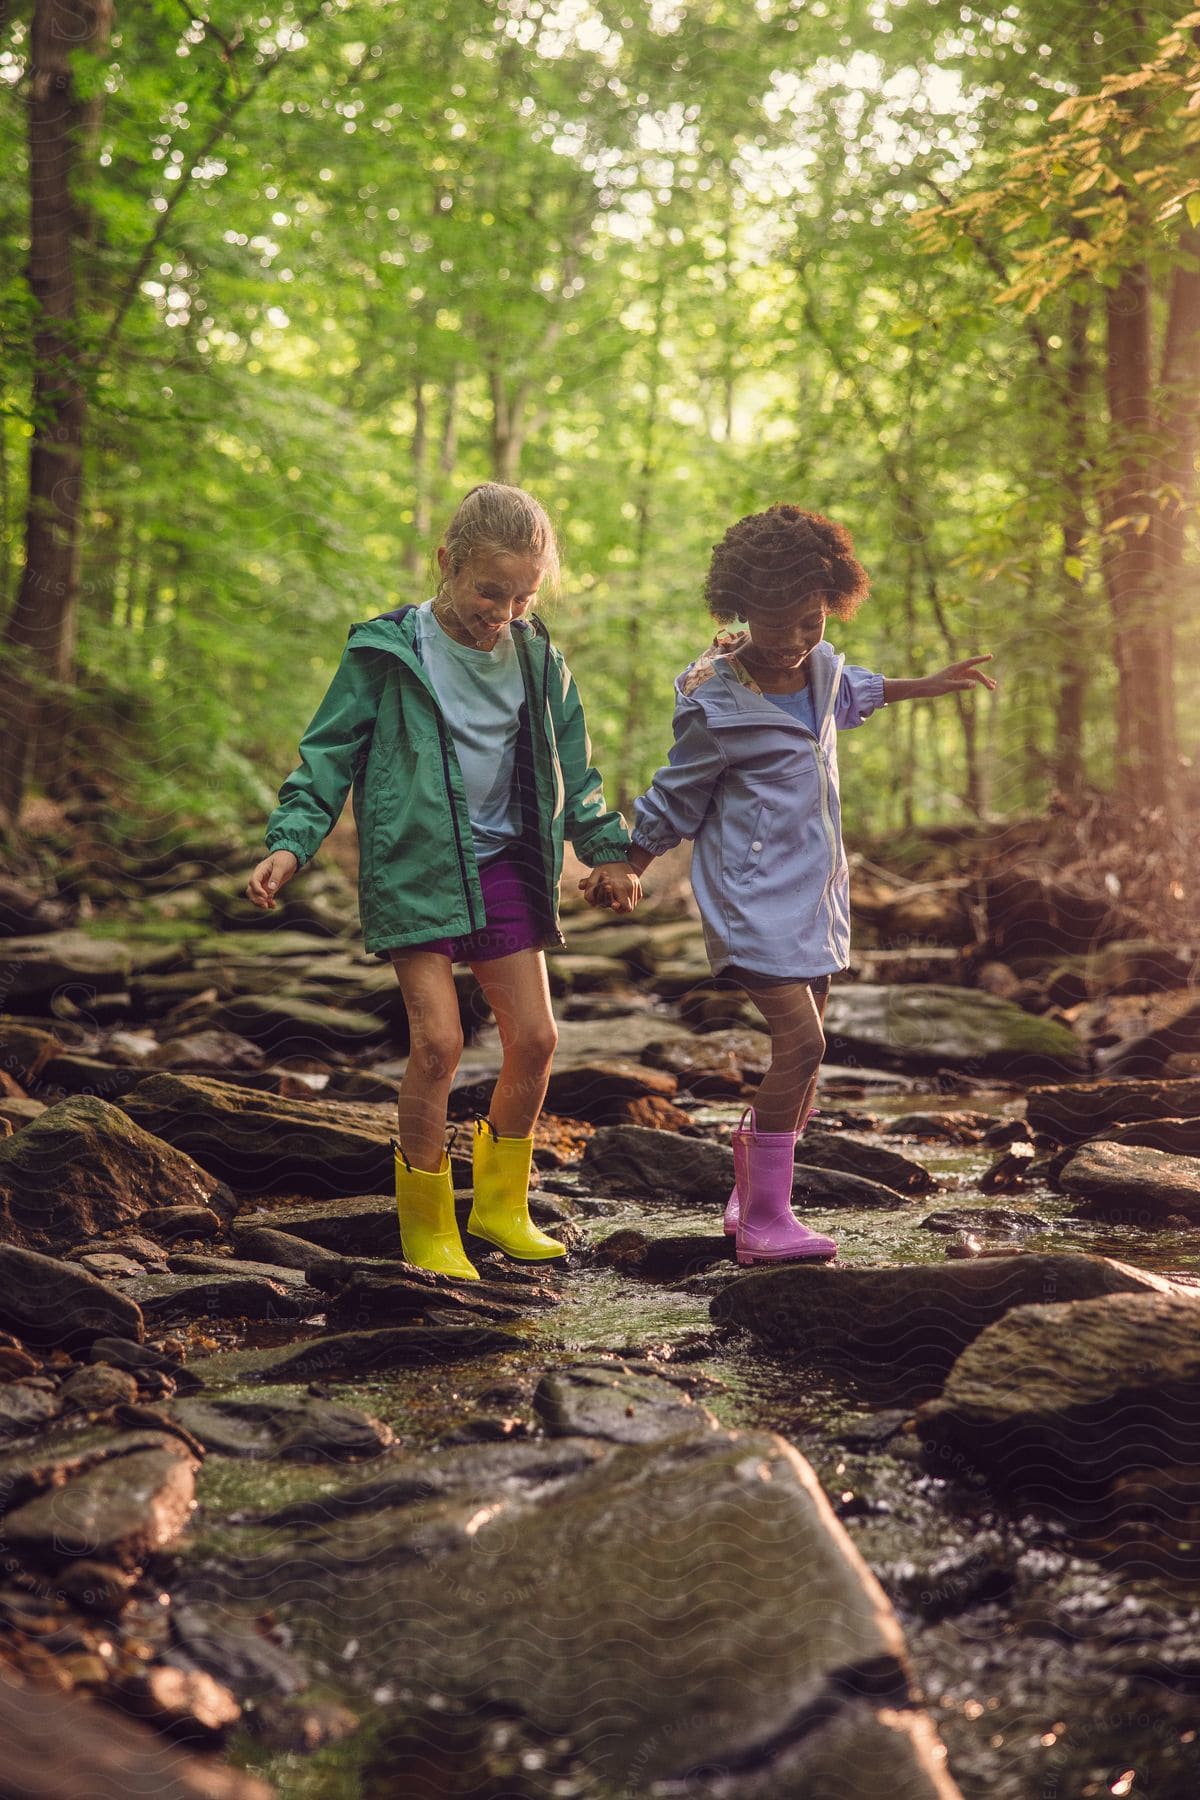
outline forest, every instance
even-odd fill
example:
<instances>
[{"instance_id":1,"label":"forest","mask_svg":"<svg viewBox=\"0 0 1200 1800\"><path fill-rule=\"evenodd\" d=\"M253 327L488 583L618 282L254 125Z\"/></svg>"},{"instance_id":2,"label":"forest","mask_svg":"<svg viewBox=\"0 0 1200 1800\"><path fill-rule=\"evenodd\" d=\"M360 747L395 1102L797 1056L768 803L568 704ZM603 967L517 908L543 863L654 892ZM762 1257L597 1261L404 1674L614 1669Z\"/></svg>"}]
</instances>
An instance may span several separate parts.
<instances>
[{"instance_id":1,"label":"forest","mask_svg":"<svg viewBox=\"0 0 1200 1800\"><path fill-rule=\"evenodd\" d=\"M881 1800L1193 1800L1200 1791L1200 834L1197 463L1200 404L1200 11L1148 0L12 0L0 10L0 1800ZM737 650L702 659L724 598L744 602Z\"/></svg>"},{"instance_id":2,"label":"forest","mask_svg":"<svg viewBox=\"0 0 1200 1800\"><path fill-rule=\"evenodd\" d=\"M909 675L990 650L1001 682L995 695L916 705L848 749L852 828L881 837L921 823L994 820L1072 807L1173 833L1196 794L1195 442L1200 361L1200 17L1171 5L1035 0L990 9L935 0L647 0L322 1L262 11L164 0L10 5L0 28L0 816L11 831L28 797L63 800L86 770L124 822L207 819L257 829L354 621L432 592L432 551L460 493L481 478L521 482L546 503L562 533L564 584L543 615L577 671L609 792L627 806L669 742L671 681L711 635L700 595L710 545L742 514L788 499L846 523L873 581L871 600L837 643L853 663Z\"/></svg>"}]
</instances>

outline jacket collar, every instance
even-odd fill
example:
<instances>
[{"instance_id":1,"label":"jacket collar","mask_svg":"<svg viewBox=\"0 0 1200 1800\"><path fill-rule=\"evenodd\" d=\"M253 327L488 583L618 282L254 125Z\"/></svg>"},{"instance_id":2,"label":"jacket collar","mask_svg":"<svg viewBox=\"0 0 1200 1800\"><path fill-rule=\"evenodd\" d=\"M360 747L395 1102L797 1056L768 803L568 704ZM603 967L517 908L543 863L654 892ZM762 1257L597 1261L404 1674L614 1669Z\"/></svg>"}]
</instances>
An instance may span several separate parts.
<instances>
[{"instance_id":1,"label":"jacket collar","mask_svg":"<svg viewBox=\"0 0 1200 1800\"><path fill-rule=\"evenodd\" d=\"M737 650L745 641L746 633L719 635L707 651L680 676L675 685L679 699L691 698L703 707L711 723L729 726L745 723L753 717L770 718L772 722L799 725L770 700L737 658ZM845 662L844 656L823 640L814 649L809 658L809 673L819 734L823 731L830 715Z\"/></svg>"}]
</instances>

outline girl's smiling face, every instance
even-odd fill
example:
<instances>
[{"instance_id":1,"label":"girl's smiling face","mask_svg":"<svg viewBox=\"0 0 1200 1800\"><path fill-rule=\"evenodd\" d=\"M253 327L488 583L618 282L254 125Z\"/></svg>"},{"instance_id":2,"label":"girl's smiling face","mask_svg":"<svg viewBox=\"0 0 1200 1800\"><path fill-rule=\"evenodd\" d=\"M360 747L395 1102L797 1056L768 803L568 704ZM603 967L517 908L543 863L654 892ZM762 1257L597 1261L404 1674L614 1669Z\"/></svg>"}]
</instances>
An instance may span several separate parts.
<instances>
[{"instance_id":1,"label":"girl's smiling face","mask_svg":"<svg viewBox=\"0 0 1200 1800\"><path fill-rule=\"evenodd\" d=\"M544 565L533 556L499 550L476 550L456 572L450 570L446 548L440 545L436 554L443 577L436 614L443 627L460 642L485 652L494 649L513 618L521 619L533 603L545 572Z\"/></svg>"},{"instance_id":2,"label":"girl's smiling face","mask_svg":"<svg viewBox=\"0 0 1200 1800\"><path fill-rule=\"evenodd\" d=\"M751 616L747 621L748 644L741 654L750 665L779 675L798 670L824 635L827 608L823 598L802 601L789 608L780 608Z\"/></svg>"}]
</instances>

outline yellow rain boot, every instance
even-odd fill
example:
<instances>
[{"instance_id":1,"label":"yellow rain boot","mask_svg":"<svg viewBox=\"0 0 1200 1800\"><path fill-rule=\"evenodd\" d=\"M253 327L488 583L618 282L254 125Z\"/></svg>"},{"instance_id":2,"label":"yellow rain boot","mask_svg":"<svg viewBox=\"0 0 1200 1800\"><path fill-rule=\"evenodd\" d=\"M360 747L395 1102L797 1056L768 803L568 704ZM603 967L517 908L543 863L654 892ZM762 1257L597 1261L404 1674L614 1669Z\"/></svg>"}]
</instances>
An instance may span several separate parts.
<instances>
[{"instance_id":1,"label":"yellow rain boot","mask_svg":"<svg viewBox=\"0 0 1200 1800\"><path fill-rule=\"evenodd\" d=\"M435 1173L413 1167L398 1144L393 1140L397 1207L403 1256L412 1265L432 1272L443 1273L460 1279L480 1280L478 1272L467 1258L456 1221L449 1156L444 1155L441 1168Z\"/></svg>"},{"instance_id":2,"label":"yellow rain boot","mask_svg":"<svg viewBox=\"0 0 1200 1800\"><path fill-rule=\"evenodd\" d=\"M488 1119L476 1118L473 1153L473 1203L467 1226L469 1232L494 1244L513 1257L526 1260L544 1260L566 1255L565 1246L532 1224L528 1207L528 1189L532 1160L533 1138L500 1137Z\"/></svg>"}]
</instances>

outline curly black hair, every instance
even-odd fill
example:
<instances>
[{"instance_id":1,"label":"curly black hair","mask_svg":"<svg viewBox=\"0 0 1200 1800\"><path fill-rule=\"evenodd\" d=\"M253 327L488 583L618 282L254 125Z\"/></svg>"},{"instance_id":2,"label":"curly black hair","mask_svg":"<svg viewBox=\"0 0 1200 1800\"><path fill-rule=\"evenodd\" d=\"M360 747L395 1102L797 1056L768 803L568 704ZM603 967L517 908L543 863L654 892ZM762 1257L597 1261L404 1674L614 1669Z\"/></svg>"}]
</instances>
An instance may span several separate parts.
<instances>
[{"instance_id":1,"label":"curly black hair","mask_svg":"<svg viewBox=\"0 0 1200 1800\"><path fill-rule=\"evenodd\" d=\"M791 504L778 504L735 523L715 547L703 592L710 612L720 622L777 612L816 598L824 599L828 612L844 619L852 617L869 591L869 577L855 557L848 530L820 514L806 512Z\"/></svg>"}]
</instances>

